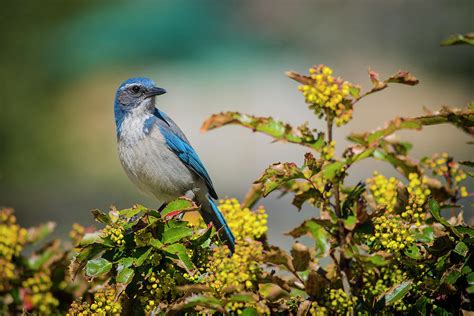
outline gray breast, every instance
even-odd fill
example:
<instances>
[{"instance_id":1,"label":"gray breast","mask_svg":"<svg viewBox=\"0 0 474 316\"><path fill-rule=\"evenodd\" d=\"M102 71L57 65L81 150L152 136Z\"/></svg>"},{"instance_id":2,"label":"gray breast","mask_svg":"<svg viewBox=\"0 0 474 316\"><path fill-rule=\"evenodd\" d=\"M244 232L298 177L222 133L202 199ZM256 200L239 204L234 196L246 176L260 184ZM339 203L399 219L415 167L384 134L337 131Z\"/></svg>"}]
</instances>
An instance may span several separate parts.
<instances>
[{"instance_id":1,"label":"gray breast","mask_svg":"<svg viewBox=\"0 0 474 316\"><path fill-rule=\"evenodd\" d=\"M157 128L152 128L149 134L145 135L143 131L143 124L147 117L131 115L125 118L122 124L120 136L118 142L118 147L119 157L123 167L129 177L137 186L140 190L149 195L155 196L161 202L167 202L185 194L189 191L196 191L200 189L202 185L200 180L195 173L187 168L181 161L167 146L163 137Z\"/></svg>"}]
</instances>

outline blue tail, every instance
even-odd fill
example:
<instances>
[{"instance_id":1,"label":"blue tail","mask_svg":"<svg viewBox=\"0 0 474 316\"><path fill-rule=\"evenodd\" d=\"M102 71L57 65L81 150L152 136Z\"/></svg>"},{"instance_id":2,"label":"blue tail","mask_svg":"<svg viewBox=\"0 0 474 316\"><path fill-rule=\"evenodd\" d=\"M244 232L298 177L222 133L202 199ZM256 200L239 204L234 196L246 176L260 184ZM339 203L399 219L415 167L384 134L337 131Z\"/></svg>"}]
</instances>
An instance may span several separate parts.
<instances>
[{"instance_id":1,"label":"blue tail","mask_svg":"<svg viewBox=\"0 0 474 316\"><path fill-rule=\"evenodd\" d=\"M234 253L235 245L235 239L233 234L226 222L222 214L218 208L210 197L206 197L209 203L209 207L206 207L207 205L203 203L201 213L204 220L208 225L211 221L214 226L219 233L220 238L225 242L229 249L232 255Z\"/></svg>"}]
</instances>

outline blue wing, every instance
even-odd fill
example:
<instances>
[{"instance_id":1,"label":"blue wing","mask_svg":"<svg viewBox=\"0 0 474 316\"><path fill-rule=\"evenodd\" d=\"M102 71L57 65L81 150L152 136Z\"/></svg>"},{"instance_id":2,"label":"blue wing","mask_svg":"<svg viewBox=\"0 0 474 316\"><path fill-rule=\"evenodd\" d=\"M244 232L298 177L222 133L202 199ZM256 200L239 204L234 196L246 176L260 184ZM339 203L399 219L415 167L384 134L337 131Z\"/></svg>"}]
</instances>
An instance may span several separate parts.
<instances>
[{"instance_id":1,"label":"blue wing","mask_svg":"<svg viewBox=\"0 0 474 316\"><path fill-rule=\"evenodd\" d=\"M170 129L170 126L166 126L161 124L158 124L161 132L165 139L167 145L179 158L184 164L190 168L200 177L204 180L209 191L210 196L216 199L218 198L209 175L197 154L187 140L180 137L181 130L179 134Z\"/></svg>"}]
</instances>

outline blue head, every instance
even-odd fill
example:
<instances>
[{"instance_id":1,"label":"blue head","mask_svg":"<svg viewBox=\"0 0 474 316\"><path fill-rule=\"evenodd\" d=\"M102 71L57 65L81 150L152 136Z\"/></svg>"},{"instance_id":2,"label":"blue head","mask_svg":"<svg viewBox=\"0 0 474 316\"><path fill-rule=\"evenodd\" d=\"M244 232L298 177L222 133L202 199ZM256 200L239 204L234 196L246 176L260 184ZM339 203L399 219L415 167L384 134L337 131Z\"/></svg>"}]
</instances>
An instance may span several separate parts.
<instances>
[{"instance_id":1,"label":"blue head","mask_svg":"<svg viewBox=\"0 0 474 316\"><path fill-rule=\"evenodd\" d=\"M131 78L123 82L118 89L115 97L114 108L117 134L119 133L122 122L125 116L133 112L137 113L142 112L149 112L150 114L154 112L155 104L155 96L166 93L165 89L157 87L154 81L148 78Z\"/></svg>"}]
</instances>

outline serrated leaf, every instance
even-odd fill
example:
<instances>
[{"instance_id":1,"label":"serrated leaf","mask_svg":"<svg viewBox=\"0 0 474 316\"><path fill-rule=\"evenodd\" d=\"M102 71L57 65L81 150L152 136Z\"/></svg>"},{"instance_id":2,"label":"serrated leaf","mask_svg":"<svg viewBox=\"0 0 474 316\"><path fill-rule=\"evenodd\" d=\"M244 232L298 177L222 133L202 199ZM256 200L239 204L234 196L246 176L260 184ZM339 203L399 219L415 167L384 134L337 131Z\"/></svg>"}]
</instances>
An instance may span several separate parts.
<instances>
[{"instance_id":1,"label":"serrated leaf","mask_svg":"<svg viewBox=\"0 0 474 316\"><path fill-rule=\"evenodd\" d=\"M213 115L204 122L201 128L201 131L207 131L230 124L240 125L265 134L270 136L279 141L287 141L293 143L304 145L313 149L320 150L324 144L324 133L319 133L315 136L305 123L301 126L294 128L288 124L274 119L270 117L258 117L237 112L221 112L223 113Z\"/></svg>"},{"instance_id":2,"label":"serrated leaf","mask_svg":"<svg viewBox=\"0 0 474 316\"><path fill-rule=\"evenodd\" d=\"M127 218L132 218L142 212L144 212L148 210L147 208L141 205L135 205L131 208L125 209L119 211L119 214L124 217Z\"/></svg>"},{"instance_id":3,"label":"serrated leaf","mask_svg":"<svg viewBox=\"0 0 474 316\"><path fill-rule=\"evenodd\" d=\"M473 46L474 44L474 33L471 32L463 35L461 34L457 34L449 36L449 37L441 42L441 46L449 46L465 44L465 45L469 45Z\"/></svg>"},{"instance_id":4,"label":"serrated leaf","mask_svg":"<svg viewBox=\"0 0 474 316\"><path fill-rule=\"evenodd\" d=\"M369 133L357 134L353 134L349 136L349 140L358 142L368 146L377 141L392 134L397 131L407 129L412 129L419 130L424 126L437 125L447 123L452 124L460 128L467 133L471 135L473 134L472 128L474 125L474 110L470 109L463 109L463 110L444 107L440 110L426 115L413 118L396 118L393 120L388 122L384 128Z\"/></svg>"},{"instance_id":5,"label":"serrated leaf","mask_svg":"<svg viewBox=\"0 0 474 316\"><path fill-rule=\"evenodd\" d=\"M120 264L117 269L117 273L116 282L120 283L127 284L131 282L134 276L135 272L132 268L120 266Z\"/></svg>"},{"instance_id":6,"label":"serrated leaf","mask_svg":"<svg viewBox=\"0 0 474 316\"><path fill-rule=\"evenodd\" d=\"M263 184L263 196L267 196L267 195L287 182L296 179L301 178L305 178L303 174L296 164L292 163L274 163L267 168L259 179L254 182Z\"/></svg>"},{"instance_id":7,"label":"serrated leaf","mask_svg":"<svg viewBox=\"0 0 474 316\"><path fill-rule=\"evenodd\" d=\"M441 209L438 202L434 199L430 199L428 202L429 208L431 213L436 220L444 226L446 227L452 232L459 237L463 236L458 232L456 228L451 225L447 220L442 217L440 213Z\"/></svg>"},{"instance_id":8,"label":"serrated leaf","mask_svg":"<svg viewBox=\"0 0 474 316\"><path fill-rule=\"evenodd\" d=\"M411 258L417 260L422 258L419 248L415 245L411 245L404 251L405 255L406 255Z\"/></svg>"},{"instance_id":9,"label":"serrated leaf","mask_svg":"<svg viewBox=\"0 0 474 316\"><path fill-rule=\"evenodd\" d=\"M81 240L79 244L80 247L85 247L95 243L101 243L102 239L101 235L101 231L95 231L97 232L90 233L86 233Z\"/></svg>"},{"instance_id":10,"label":"serrated leaf","mask_svg":"<svg viewBox=\"0 0 474 316\"><path fill-rule=\"evenodd\" d=\"M106 224L106 225L111 223L111 221L108 215L102 211L98 209L96 209L91 211L96 221L100 222L101 223Z\"/></svg>"},{"instance_id":11,"label":"serrated leaf","mask_svg":"<svg viewBox=\"0 0 474 316\"><path fill-rule=\"evenodd\" d=\"M97 277L106 273L110 271L112 267L113 266L111 262L103 258L98 258L90 260L89 260L86 265L86 275L90 277Z\"/></svg>"},{"instance_id":12,"label":"serrated leaf","mask_svg":"<svg viewBox=\"0 0 474 316\"><path fill-rule=\"evenodd\" d=\"M134 264L136 267L140 267L148 258L152 250L152 248L138 248L140 249L136 249L135 253L133 255L134 260Z\"/></svg>"},{"instance_id":13,"label":"serrated leaf","mask_svg":"<svg viewBox=\"0 0 474 316\"><path fill-rule=\"evenodd\" d=\"M185 246L181 244L171 244L171 245L164 247L163 250L177 256L178 258L184 265L187 270L190 271L194 269L194 266L192 262L187 253L187 250Z\"/></svg>"},{"instance_id":14,"label":"serrated leaf","mask_svg":"<svg viewBox=\"0 0 474 316\"><path fill-rule=\"evenodd\" d=\"M454 252L464 257L468 254L469 249L467 245L463 242L461 241L457 243L454 249Z\"/></svg>"},{"instance_id":15,"label":"serrated leaf","mask_svg":"<svg viewBox=\"0 0 474 316\"><path fill-rule=\"evenodd\" d=\"M382 294L378 297L378 302L375 304L379 307L387 306L393 304L398 301L402 299L410 290L412 286L413 282L409 280L396 285L386 292Z\"/></svg>"},{"instance_id":16,"label":"serrated leaf","mask_svg":"<svg viewBox=\"0 0 474 316\"><path fill-rule=\"evenodd\" d=\"M400 71L394 75L390 77L385 81L388 83L396 83L410 85L415 85L419 83L419 80L414 77L410 72L406 71Z\"/></svg>"},{"instance_id":17,"label":"serrated leaf","mask_svg":"<svg viewBox=\"0 0 474 316\"><path fill-rule=\"evenodd\" d=\"M324 228L315 222L314 221L310 221L306 223L306 225L310 233L315 241L316 256L318 257L322 257L326 256L329 252L330 246L329 239L329 235Z\"/></svg>"}]
</instances>

